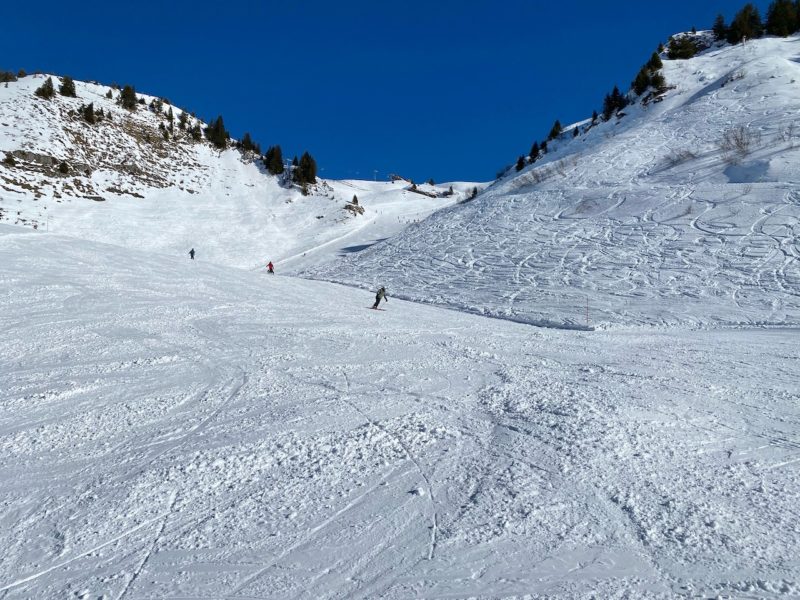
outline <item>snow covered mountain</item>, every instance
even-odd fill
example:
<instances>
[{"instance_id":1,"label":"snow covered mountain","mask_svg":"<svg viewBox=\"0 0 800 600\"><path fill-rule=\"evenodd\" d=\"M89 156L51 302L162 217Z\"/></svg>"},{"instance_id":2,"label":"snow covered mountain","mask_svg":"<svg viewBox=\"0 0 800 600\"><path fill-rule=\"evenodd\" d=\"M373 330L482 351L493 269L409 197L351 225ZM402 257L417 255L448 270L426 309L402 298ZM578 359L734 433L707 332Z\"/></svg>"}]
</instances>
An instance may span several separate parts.
<instances>
[{"instance_id":1,"label":"snow covered mountain","mask_svg":"<svg viewBox=\"0 0 800 600\"><path fill-rule=\"evenodd\" d=\"M659 101L625 107L623 117L591 125L589 120L568 127L540 161L501 178L474 202L447 209L393 239L352 256L333 274L310 270L307 275L368 287L380 282L402 297L525 322L567 327L645 324L791 324L800 322L800 143L800 64L800 37L755 39L743 45L717 45L688 60L664 60L663 73L669 88Z\"/></svg>"},{"instance_id":2,"label":"snow covered mountain","mask_svg":"<svg viewBox=\"0 0 800 600\"><path fill-rule=\"evenodd\" d=\"M800 191L796 173L800 37L712 48L687 62L664 62L668 90L661 101L627 107L623 118L568 127L542 160L504 177L471 201L472 183L412 187L409 182L321 181L308 197L284 187L241 152L163 136L163 117L146 109L125 113L103 87L77 82L78 98L36 99L43 77L27 77L0 88L0 161L0 194L0 600L192 598L263 599L553 598L797 598L800 594L800 391L798 363ZM385 311L368 310L373 294L360 289L378 282L390 287ZM80 121L79 108L90 101L112 119L93 125ZM275 277L254 270L269 258L278 264ZM345 282L353 287L285 276L292 273Z\"/></svg>"},{"instance_id":3,"label":"snow covered mountain","mask_svg":"<svg viewBox=\"0 0 800 600\"><path fill-rule=\"evenodd\" d=\"M331 181L319 180L305 197L296 186L282 187L278 179L267 172L258 157L232 148L220 151L206 141L192 139L190 128L206 125L187 115L185 127L180 128L182 110L153 96L136 94L144 102L131 112L118 104L120 92L107 86L75 81L76 99L57 94L51 99L38 98L34 93L50 75L30 75L0 86L0 222L22 225L76 237L149 250L184 255L195 246L199 259L241 267L253 267L269 260L301 263L313 253L318 264L322 255L315 250L338 244L337 248L359 247L388 236L434 211L467 197L472 184L448 184L413 188L408 181L375 182ZM93 125L84 120L82 108L90 104L102 116ZM363 213L347 209L356 195ZM61 80L53 75L56 90Z\"/></svg>"}]
</instances>

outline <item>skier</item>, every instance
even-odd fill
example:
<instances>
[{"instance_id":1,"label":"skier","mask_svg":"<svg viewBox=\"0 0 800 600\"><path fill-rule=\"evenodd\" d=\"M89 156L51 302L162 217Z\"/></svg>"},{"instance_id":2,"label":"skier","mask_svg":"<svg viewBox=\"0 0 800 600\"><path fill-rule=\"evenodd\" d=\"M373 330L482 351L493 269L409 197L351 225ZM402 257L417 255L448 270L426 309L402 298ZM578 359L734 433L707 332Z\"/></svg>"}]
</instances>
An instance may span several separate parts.
<instances>
[{"instance_id":1,"label":"skier","mask_svg":"<svg viewBox=\"0 0 800 600\"><path fill-rule=\"evenodd\" d=\"M270 261L267 265L268 273L273 274L274 274L273 263Z\"/></svg>"},{"instance_id":2,"label":"skier","mask_svg":"<svg viewBox=\"0 0 800 600\"><path fill-rule=\"evenodd\" d=\"M195 251L193 247L189 252L189 253L191 260L194 260L195 255Z\"/></svg>"},{"instance_id":3,"label":"skier","mask_svg":"<svg viewBox=\"0 0 800 600\"><path fill-rule=\"evenodd\" d=\"M374 305L370 308L374 309L378 309L379 304L381 300L388 302L388 298L386 296L386 292L385 287L381 286L376 295L376 299Z\"/></svg>"}]
</instances>

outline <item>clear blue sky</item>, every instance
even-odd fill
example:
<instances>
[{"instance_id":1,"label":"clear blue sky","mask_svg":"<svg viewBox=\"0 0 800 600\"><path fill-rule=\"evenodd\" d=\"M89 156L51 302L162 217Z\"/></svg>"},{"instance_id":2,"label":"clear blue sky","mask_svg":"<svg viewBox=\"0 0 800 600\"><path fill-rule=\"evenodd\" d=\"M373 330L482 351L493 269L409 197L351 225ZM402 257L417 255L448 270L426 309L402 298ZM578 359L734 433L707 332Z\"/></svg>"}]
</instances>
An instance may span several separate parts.
<instances>
[{"instance_id":1,"label":"clear blue sky","mask_svg":"<svg viewBox=\"0 0 800 600\"><path fill-rule=\"evenodd\" d=\"M657 45L675 31L710 28L718 12L729 21L746 0L673 0L669 2L552 0L408 0L390 3L379 0L288 0L172 1L6 1L0 11L0 69L65 73L77 79L134 84L138 91L163 96L207 120L221 114L234 138L248 131L263 148L278 143L289 156L310 150L326 178L387 176L392 171L417 180L489 180L504 165L527 151L534 140L543 139L557 117L564 125L589 116L616 82L624 90ZM765 16L768 0L754 2Z\"/></svg>"}]
</instances>

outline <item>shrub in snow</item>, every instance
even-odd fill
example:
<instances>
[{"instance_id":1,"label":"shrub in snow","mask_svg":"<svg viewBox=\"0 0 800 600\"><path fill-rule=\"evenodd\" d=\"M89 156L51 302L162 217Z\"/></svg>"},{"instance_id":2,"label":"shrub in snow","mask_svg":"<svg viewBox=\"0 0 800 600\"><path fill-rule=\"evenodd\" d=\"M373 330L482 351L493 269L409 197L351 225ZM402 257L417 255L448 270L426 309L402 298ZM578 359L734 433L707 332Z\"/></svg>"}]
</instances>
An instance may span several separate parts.
<instances>
[{"instance_id":1,"label":"shrub in snow","mask_svg":"<svg viewBox=\"0 0 800 600\"><path fill-rule=\"evenodd\" d=\"M48 79L33 93L37 96L46 99L50 99L54 97L55 93L54 85L51 77L46 78Z\"/></svg>"},{"instance_id":2,"label":"shrub in snow","mask_svg":"<svg viewBox=\"0 0 800 600\"><path fill-rule=\"evenodd\" d=\"M77 97L75 86L74 82L71 77L65 76L62 80L59 90L59 92L62 96L71 97Z\"/></svg>"},{"instance_id":3,"label":"shrub in snow","mask_svg":"<svg viewBox=\"0 0 800 600\"><path fill-rule=\"evenodd\" d=\"M59 166L59 172L62 174L68 174L70 170L70 168L67 162L66 161L62 161Z\"/></svg>"},{"instance_id":4,"label":"shrub in snow","mask_svg":"<svg viewBox=\"0 0 800 600\"><path fill-rule=\"evenodd\" d=\"M720 149L728 162L735 162L748 155L753 147L759 144L760 140L760 132L748 128L743 125L729 129L724 132L719 144Z\"/></svg>"},{"instance_id":5,"label":"shrub in snow","mask_svg":"<svg viewBox=\"0 0 800 600\"><path fill-rule=\"evenodd\" d=\"M13 155L10 153L6 153L5 157L4 158L3 163L9 166L15 166L16 162Z\"/></svg>"}]
</instances>

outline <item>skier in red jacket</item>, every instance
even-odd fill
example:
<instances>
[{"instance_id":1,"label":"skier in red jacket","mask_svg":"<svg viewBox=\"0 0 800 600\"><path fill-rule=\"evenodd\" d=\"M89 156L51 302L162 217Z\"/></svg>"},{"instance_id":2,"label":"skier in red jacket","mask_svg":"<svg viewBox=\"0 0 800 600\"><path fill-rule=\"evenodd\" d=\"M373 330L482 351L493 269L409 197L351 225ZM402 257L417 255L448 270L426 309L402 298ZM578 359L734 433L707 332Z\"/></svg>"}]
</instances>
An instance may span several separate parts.
<instances>
[{"instance_id":1,"label":"skier in red jacket","mask_svg":"<svg viewBox=\"0 0 800 600\"><path fill-rule=\"evenodd\" d=\"M273 263L270 261L267 265L268 273L273 274L274 274Z\"/></svg>"}]
</instances>

